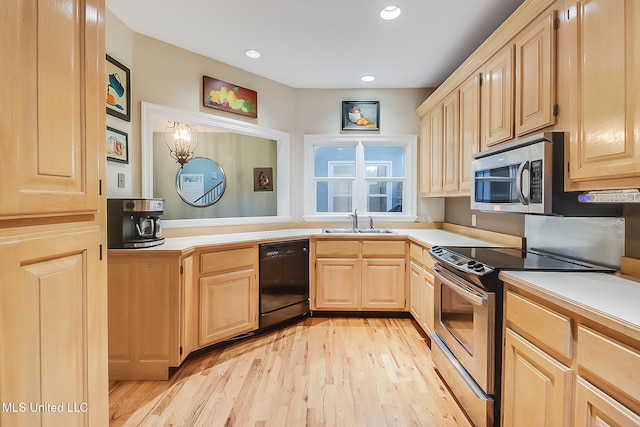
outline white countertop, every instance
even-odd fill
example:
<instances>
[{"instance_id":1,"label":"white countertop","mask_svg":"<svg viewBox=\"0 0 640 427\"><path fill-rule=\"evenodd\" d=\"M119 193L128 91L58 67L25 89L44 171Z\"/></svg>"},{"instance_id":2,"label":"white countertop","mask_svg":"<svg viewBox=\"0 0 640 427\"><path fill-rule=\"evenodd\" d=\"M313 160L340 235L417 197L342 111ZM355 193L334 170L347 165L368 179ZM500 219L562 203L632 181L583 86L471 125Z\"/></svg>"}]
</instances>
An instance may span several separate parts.
<instances>
[{"instance_id":1,"label":"white countertop","mask_svg":"<svg viewBox=\"0 0 640 427\"><path fill-rule=\"evenodd\" d=\"M324 234L321 229L284 229L282 230L275 230L251 232L203 235L199 236L166 238L164 244L148 248L134 249L142 251L184 251L192 248L206 246L252 242L271 241L281 239L308 238L316 236L345 238L351 236L357 238L367 236L383 237L395 235L347 234ZM407 236L418 242L428 246L498 246L488 242L450 232L437 229L393 229L399 236Z\"/></svg>"},{"instance_id":2,"label":"white countertop","mask_svg":"<svg viewBox=\"0 0 640 427\"><path fill-rule=\"evenodd\" d=\"M570 305L572 310L589 317L593 315L610 318L631 329L637 331L640 335L640 283L620 277L614 274L596 273L549 272L501 271L500 278L504 281L514 281L527 285L533 290L541 291L545 294L558 299L564 304Z\"/></svg>"}]
</instances>

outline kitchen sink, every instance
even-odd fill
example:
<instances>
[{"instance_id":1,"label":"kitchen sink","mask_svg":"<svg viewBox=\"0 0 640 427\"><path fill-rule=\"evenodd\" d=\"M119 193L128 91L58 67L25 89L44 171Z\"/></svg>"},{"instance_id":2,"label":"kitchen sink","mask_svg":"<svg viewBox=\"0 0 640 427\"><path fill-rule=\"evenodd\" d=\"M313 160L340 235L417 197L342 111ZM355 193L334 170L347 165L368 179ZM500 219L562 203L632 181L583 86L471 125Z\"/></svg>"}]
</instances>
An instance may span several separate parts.
<instances>
[{"instance_id":1,"label":"kitchen sink","mask_svg":"<svg viewBox=\"0 0 640 427\"><path fill-rule=\"evenodd\" d=\"M322 233L343 234L397 234L395 231L387 229L364 229L342 228L325 228Z\"/></svg>"}]
</instances>

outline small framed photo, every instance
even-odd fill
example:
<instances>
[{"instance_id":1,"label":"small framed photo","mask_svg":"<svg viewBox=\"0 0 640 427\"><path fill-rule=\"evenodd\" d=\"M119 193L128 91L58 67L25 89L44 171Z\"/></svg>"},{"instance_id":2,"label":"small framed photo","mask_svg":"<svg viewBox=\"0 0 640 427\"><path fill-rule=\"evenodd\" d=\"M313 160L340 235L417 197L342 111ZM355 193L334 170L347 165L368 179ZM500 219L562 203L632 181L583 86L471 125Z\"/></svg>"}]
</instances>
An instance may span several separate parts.
<instances>
[{"instance_id":1,"label":"small framed photo","mask_svg":"<svg viewBox=\"0 0 640 427\"><path fill-rule=\"evenodd\" d=\"M128 164L128 137L127 133L118 130L107 126L106 135L106 148L107 160L121 163Z\"/></svg>"},{"instance_id":2,"label":"small framed photo","mask_svg":"<svg viewBox=\"0 0 640 427\"><path fill-rule=\"evenodd\" d=\"M273 168L270 167L266 168L253 168L254 187L254 191L273 191Z\"/></svg>"},{"instance_id":3,"label":"small framed photo","mask_svg":"<svg viewBox=\"0 0 640 427\"><path fill-rule=\"evenodd\" d=\"M130 121L130 99L131 95L130 90L130 70L125 66L107 54L105 70L106 74L106 110L107 114L114 116L126 121Z\"/></svg>"},{"instance_id":4,"label":"small framed photo","mask_svg":"<svg viewBox=\"0 0 640 427\"><path fill-rule=\"evenodd\" d=\"M380 105L379 101L342 101L342 131L380 131Z\"/></svg>"}]
</instances>

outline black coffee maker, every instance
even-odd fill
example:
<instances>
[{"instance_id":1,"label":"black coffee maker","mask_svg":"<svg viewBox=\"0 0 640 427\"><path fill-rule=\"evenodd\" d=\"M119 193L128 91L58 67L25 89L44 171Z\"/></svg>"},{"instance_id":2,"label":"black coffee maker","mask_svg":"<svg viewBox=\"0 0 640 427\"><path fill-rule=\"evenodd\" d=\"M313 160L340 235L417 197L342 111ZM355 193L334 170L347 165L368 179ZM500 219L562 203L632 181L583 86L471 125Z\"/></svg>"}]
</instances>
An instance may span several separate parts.
<instances>
[{"instance_id":1,"label":"black coffee maker","mask_svg":"<svg viewBox=\"0 0 640 427\"><path fill-rule=\"evenodd\" d=\"M107 200L107 212L108 222L107 226L108 244L109 249L145 248L163 244L165 239L162 235L160 216L164 210L164 199L129 199L115 198Z\"/></svg>"}]
</instances>

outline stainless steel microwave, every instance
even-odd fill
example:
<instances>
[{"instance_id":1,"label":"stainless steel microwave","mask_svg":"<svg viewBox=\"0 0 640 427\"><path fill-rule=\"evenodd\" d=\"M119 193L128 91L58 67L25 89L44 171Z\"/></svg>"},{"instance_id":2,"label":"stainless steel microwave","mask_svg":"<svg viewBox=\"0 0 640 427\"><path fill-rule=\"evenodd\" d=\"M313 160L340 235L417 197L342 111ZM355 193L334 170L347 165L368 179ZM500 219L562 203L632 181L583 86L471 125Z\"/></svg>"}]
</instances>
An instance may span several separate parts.
<instances>
[{"instance_id":1,"label":"stainless steel microwave","mask_svg":"<svg viewBox=\"0 0 640 427\"><path fill-rule=\"evenodd\" d=\"M546 132L503 144L475 155L471 165L473 180L471 188L471 209L493 212L513 212L517 213L570 216L622 216L622 205L605 205L583 204L578 201L579 192L564 192L564 159L566 132Z\"/></svg>"}]
</instances>

